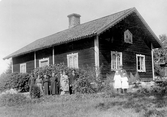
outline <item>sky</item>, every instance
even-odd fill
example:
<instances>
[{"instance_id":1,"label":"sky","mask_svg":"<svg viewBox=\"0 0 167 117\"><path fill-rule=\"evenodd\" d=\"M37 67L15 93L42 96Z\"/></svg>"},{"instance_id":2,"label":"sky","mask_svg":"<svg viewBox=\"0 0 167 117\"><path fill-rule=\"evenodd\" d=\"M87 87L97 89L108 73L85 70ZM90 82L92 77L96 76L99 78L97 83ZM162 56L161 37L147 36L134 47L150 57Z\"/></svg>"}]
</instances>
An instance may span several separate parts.
<instances>
[{"instance_id":1,"label":"sky","mask_svg":"<svg viewBox=\"0 0 167 117\"><path fill-rule=\"evenodd\" d=\"M40 38L50 35L68 28L68 20L67 15L72 13L76 13L81 15L81 23L83 23L99 18L130 8L135 7L150 27L157 36L157 37L162 34L167 34L167 0L0 0L0 74L6 70L11 59L3 60L4 57L10 54L32 42Z\"/></svg>"}]
</instances>

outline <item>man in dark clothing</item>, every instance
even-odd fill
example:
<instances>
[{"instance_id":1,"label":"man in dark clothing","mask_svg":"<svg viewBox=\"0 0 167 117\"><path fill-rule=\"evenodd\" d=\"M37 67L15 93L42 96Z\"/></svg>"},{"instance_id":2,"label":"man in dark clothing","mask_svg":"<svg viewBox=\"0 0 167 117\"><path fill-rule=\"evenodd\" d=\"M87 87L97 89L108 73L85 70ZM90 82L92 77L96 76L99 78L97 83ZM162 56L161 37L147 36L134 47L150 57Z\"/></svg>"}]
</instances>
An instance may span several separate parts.
<instances>
[{"instance_id":1,"label":"man in dark clothing","mask_svg":"<svg viewBox=\"0 0 167 117\"><path fill-rule=\"evenodd\" d=\"M44 75L43 84L44 82L44 93L45 95L49 95L49 77L46 75Z\"/></svg>"},{"instance_id":2,"label":"man in dark clothing","mask_svg":"<svg viewBox=\"0 0 167 117\"><path fill-rule=\"evenodd\" d=\"M50 80L51 82L51 94L53 95L58 94L58 85L57 80L58 82L58 76L54 74L56 73L52 73L52 76Z\"/></svg>"},{"instance_id":3,"label":"man in dark clothing","mask_svg":"<svg viewBox=\"0 0 167 117\"><path fill-rule=\"evenodd\" d=\"M76 78L75 70L72 70L72 72L69 79L69 90L70 94L73 94L74 93L73 88L74 80L75 82Z\"/></svg>"},{"instance_id":4,"label":"man in dark clothing","mask_svg":"<svg viewBox=\"0 0 167 117\"><path fill-rule=\"evenodd\" d=\"M30 96L32 99L32 88L35 84L36 78L35 80L34 74L31 74L31 76L29 80L29 88Z\"/></svg>"}]
</instances>

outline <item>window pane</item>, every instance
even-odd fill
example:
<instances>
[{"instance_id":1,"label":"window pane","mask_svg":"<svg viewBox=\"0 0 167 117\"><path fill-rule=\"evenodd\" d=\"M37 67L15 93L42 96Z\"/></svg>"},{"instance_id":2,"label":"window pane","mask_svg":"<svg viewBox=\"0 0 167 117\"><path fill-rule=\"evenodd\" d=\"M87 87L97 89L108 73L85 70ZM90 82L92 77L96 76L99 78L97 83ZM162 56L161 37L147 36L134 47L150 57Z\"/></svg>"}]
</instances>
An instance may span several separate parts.
<instances>
[{"instance_id":1,"label":"window pane","mask_svg":"<svg viewBox=\"0 0 167 117\"><path fill-rule=\"evenodd\" d=\"M141 70L144 70L144 59L145 58L141 57Z\"/></svg>"},{"instance_id":2,"label":"window pane","mask_svg":"<svg viewBox=\"0 0 167 117\"><path fill-rule=\"evenodd\" d=\"M137 67L139 71L140 69L140 57L138 55L137 60Z\"/></svg>"},{"instance_id":3,"label":"window pane","mask_svg":"<svg viewBox=\"0 0 167 117\"><path fill-rule=\"evenodd\" d=\"M145 56L143 55L137 55L137 70L141 71L139 72L144 72L145 70Z\"/></svg>"},{"instance_id":4,"label":"window pane","mask_svg":"<svg viewBox=\"0 0 167 117\"><path fill-rule=\"evenodd\" d=\"M117 59L116 57L117 61L117 65L116 68L118 69L120 65L121 57L120 59L120 54L117 54Z\"/></svg>"},{"instance_id":5,"label":"window pane","mask_svg":"<svg viewBox=\"0 0 167 117\"><path fill-rule=\"evenodd\" d=\"M73 67L73 60L72 56L69 56L69 67Z\"/></svg>"},{"instance_id":6,"label":"window pane","mask_svg":"<svg viewBox=\"0 0 167 117\"><path fill-rule=\"evenodd\" d=\"M76 61L77 63L76 56L74 54L73 59L73 67L76 68L76 63L77 65Z\"/></svg>"},{"instance_id":7,"label":"window pane","mask_svg":"<svg viewBox=\"0 0 167 117\"><path fill-rule=\"evenodd\" d=\"M21 64L20 67L20 73L26 73L26 64Z\"/></svg>"},{"instance_id":8,"label":"window pane","mask_svg":"<svg viewBox=\"0 0 167 117\"><path fill-rule=\"evenodd\" d=\"M41 60L39 64L40 64L40 67L43 67L49 65L49 61L47 60Z\"/></svg>"},{"instance_id":9,"label":"window pane","mask_svg":"<svg viewBox=\"0 0 167 117\"><path fill-rule=\"evenodd\" d=\"M43 67L47 65L47 62L46 61L44 62L45 61L41 62L41 67Z\"/></svg>"},{"instance_id":10,"label":"window pane","mask_svg":"<svg viewBox=\"0 0 167 117\"><path fill-rule=\"evenodd\" d=\"M69 59L67 61L68 67L73 68L78 68L78 54L77 53L73 54L74 53L67 55L67 59Z\"/></svg>"},{"instance_id":11,"label":"window pane","mask_svg":"<svg viewBox=\"0 0 167 117\"><path fill-rule=\"evenodd\" d=\"M114 53L112 53L111 58L111 67L112 69L116 69L116 54Z\"/></svg>"}]
</instances>

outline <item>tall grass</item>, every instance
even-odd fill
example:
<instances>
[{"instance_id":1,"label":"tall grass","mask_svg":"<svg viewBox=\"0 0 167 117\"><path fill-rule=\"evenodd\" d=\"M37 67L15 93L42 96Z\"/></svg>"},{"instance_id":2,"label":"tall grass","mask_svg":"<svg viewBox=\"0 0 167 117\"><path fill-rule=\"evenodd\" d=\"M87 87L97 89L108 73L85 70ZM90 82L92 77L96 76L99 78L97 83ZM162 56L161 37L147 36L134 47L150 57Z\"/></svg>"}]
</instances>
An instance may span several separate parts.
<instances>
[{"instance_id":1,"label":"tall grass","mask_svg":"<svg viewBox=\"0 0 167 117\"><path fill-rule=\"evenodd\" d=\"M11 94L13 93L5 93L7 94L2 94L0 97L0 106L18 106L26 104L30 102L31 100L24 95L23 94L15 93Z\"/></svg>"}]
</instances>

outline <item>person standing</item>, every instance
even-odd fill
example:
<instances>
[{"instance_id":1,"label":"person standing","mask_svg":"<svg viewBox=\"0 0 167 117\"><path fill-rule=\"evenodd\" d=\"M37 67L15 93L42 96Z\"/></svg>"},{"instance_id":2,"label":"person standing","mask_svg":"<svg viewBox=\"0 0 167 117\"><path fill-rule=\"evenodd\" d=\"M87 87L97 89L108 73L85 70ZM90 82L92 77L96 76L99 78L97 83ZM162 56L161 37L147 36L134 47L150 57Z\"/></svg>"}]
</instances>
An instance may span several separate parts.
<instances>
[{"instance_id":1,"label":"person standing","mask_svg":"<svg viewBox=\"0 0 167 117\"><path fill-rule=\"evenodd\" d=\"M52 76L50 80L51 82L51 94L53 95L58 94L58 85L57 80L58 82L58 76L56 75L55 74L53 71Z\"/></svg>"},{"instance_id":2,"label":"person standing","mask_svg":"<svg viewBox=\"0 0 167 117\"><path fill-rule=\"evenodd\" d=\"M59 92L61 95L64 94L63 88L64 86L64 82L63 75L63 71L61 69L60 74L60 87L58 88L60 88Z\"/></svg>"},{"instance_id":3,"label":"person standing","mask_svg":"<svg viewBox=\"0 0 167 117\"><path fill-rule=\"evenodd\" d=\"M114 79L114 87L117 91L117 93L120 93L121 87L121 76L118 70L115 72Z\"/></svg>"},{"instance_id":4,"label":"person standing","mask_svg":"<svg viewBox=\"0 0 167 117\"><path fill-rule=\"evenodd\" d=\"M40 76L39 74L36 80L36 85L39 87L40 91L40 95L43 95L43 91L42 86L43 82L42 84L42 78Z\"/></svg>"},{"instance_id":5,"label":"person standing","mask_svg":"<svg viewBox=\"0 0 167 117\"><path fill-rule=\"evenodd\" d=\"M44 93L45 95L49 95L49 78L45 73L43 81L44 85Z\"/></svg>"},{"instance_id":6,"label":"person standing","mask_svg":"<svg viewBox=\"0 0 167 117\"><path fill-rule=\"evenodd\" d=\"M35 84L36 78L35 80L34 74L31 73L31 75L29 81L29 90L30 96L32 99L32 88Z\"/></svg>"},{"instance_id":7,"label":"person standing","mask_svg":"<svg viewBox=\"0 0 167 117\"><path fill-rule=\"evenodd\" d=\"M63 70L61 78L61 88L62 90L61 94L67 94L69 91L69 80L67 75L65 71Z\"/></svg>"},{"instance_id":8,"label":"person standing","mask_svg":"<svg viewBox=\"0 0 167 117\"><path fill-rule=\"evenodd\" d=\"M69 78L69 93L72 94L74 93L73 89L73 85L76 78L75 70L72 70L72 72Z\"/></svg>"},{"instance_id":9,"label":"person standing","mask_svg":"<svg viewBox=\"0 0 167 117\"><path fill-rule=\"evenodd\" d=\"M56 79L55 84L55 94L58 95L59 93L59 85L58 87L59 83L59 77L57 73L55 76Z\"/></svg>"},{"instance_id":10,"label":"person standing","mask_svg":"<svg viewBox=\"0 0 167 117\"><path fill-rule=\"evenodd\" d=\"M123 91L123 93L127 93L127 89L129 88L128 78L126 72L124 72L121 78L121 83L122 81L121 87Z\"/></svg>"},{"instance_id":11,"label":"person standing","mask_svg":"<svg viewBox=\"0 0 167 117\"><path fill-rule=\"evenodd\" d=\"M56 79L57 83L57 94L60 94L61 90L60 92L61 88L60 90L61 86L60 84L61 74L62 76L61 72L60 72L56 74L57 80Z\"/></svg>"}]
</instances>

